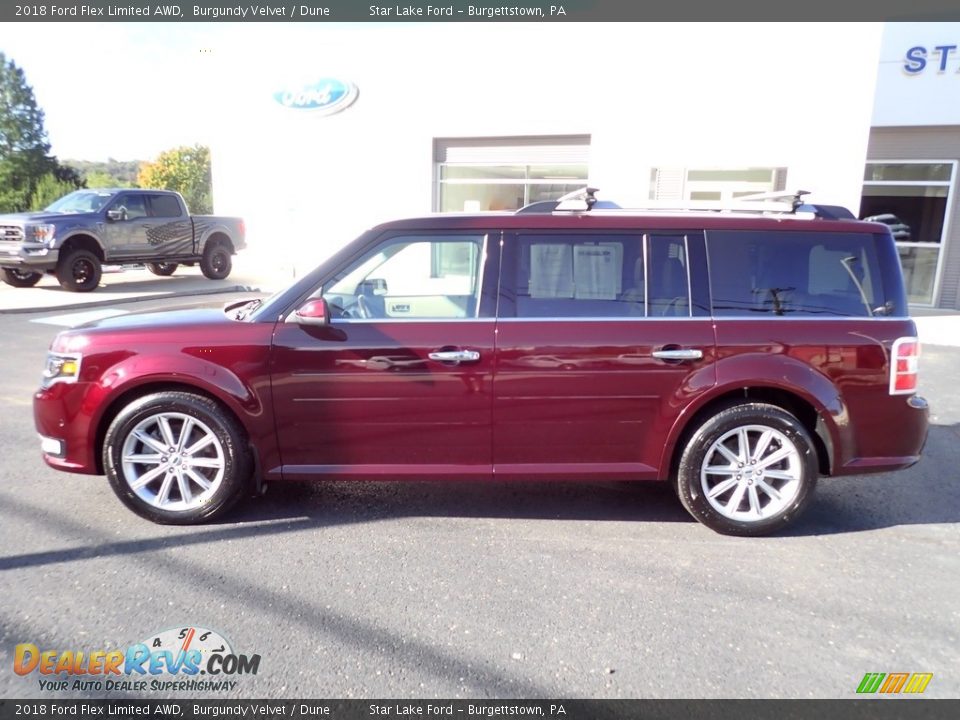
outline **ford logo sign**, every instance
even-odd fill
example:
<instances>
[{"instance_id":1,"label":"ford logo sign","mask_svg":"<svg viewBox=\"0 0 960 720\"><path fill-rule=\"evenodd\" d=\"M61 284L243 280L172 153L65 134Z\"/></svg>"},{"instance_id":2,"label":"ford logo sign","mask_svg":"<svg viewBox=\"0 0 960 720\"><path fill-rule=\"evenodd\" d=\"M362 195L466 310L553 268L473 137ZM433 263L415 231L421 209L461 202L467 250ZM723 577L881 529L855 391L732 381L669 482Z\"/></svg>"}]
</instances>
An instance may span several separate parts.
<instances>
[{"instance_id":1,"label":"ford logo sign","mask_svg":"<svg viewBox=\"0 0 960 720\"><path fill-rule=\"evenodd\" d=\"M358 89L354 84L331 78L324 78L317 81L294 88L281 90L274 93L273 97L280 104L285 107L297 110L307 110L326 115L337 113L349 107L358 97Z\"/></svg>"}]
</instances>

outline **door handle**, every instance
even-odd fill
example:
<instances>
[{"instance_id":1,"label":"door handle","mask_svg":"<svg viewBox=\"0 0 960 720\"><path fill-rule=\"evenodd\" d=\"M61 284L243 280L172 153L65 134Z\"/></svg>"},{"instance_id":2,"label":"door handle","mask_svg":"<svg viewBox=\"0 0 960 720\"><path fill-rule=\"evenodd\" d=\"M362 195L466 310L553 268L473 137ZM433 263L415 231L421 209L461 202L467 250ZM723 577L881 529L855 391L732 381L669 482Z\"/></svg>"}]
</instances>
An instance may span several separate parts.
<instances>
[{"instance_id":1,"label":"door handle","mask_svg":"<svg viewBox=\"0 0 960 720\"><path fill-rule=\"evenodd\" d=\"M652 352L652 356L657 359L679 361L686 361L699 360L703 358L703 352L698 349L670 349L668 350L660 350Z\"/></svg>"},{"instance_id":2,"label":"door handle","mask_svg":"<svg viewBox=\"0 0 960 720\"><path fill-rule=\"evenodd\" d=\"M428 353L428 358L434 361L451 363L470 362L477 362L480 358L480 352L473 350L444 350L442 351L436 351Z\"/></svg>"}]
</instances>

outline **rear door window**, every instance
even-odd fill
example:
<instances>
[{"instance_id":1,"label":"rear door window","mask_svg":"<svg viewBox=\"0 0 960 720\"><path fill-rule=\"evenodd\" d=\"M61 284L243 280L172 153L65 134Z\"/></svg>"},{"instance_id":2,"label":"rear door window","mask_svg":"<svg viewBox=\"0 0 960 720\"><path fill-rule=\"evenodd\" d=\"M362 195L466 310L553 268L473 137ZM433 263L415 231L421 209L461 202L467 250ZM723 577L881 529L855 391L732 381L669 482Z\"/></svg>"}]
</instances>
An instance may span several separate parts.
<instances>
[{"instance_id":1,"label":"rear door window","mask_svg":"<svg viewBox=\"0 0 960 720\"><path fill-rule=\"evenodd\" d=\"M791 232L787 231L709 231L707 238L713 313L721 317L804 316L831 317L864 317L889 314L874 235L862 233Z\"/></svg>"},{"instance_id":2,"label":"rear door window","mask_svg":"<svg viewBox=\"0 0 960 720\"><path fill-rule=\"evenodd\" d=\"M182 214L180 205L177 199L171 195L155 194L150 194L151 217L156 217L169 218L180 217Z\"/></svg>"},{"instance_id":3,"label":"rear door window","mask_svg":"<svg viewBox=\"0 0 960 720\"><path fill-rule=\"evenodd\" d=\"M508 236L505 248L499 315L503 317L532 318L621 318L659 316L686 317L691 315L690 268L687 237L683 234L547 233Z\"/></svg>"}]
</instances>

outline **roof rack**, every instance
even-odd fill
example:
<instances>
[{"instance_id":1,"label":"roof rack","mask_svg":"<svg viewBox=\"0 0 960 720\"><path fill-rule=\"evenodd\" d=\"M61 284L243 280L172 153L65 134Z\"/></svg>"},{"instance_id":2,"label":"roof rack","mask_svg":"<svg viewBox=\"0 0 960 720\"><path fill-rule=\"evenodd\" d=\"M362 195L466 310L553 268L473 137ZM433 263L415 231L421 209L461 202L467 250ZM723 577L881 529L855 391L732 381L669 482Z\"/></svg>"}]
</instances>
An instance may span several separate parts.
<instances>
[{"instance_id":1,"label":"roof rack","mask_svg":"<svg viewBox=\"0 0 960 720\"><path fill-rule=\"evenodd\" d=\"M803 197L811 192L803 190L760 193L740 197L733 201L650 201L642 207L624 208L610 201L603 201L596 198L597 188L586 187L572 192L554 201L539 201L520 208L515 214L569 212L585 212L601 210L705 211L768 214L809 214L816 218L834 220L857 219L849 210L841 206L813 204L804 203Z\"/></svg>"}]
</instances>

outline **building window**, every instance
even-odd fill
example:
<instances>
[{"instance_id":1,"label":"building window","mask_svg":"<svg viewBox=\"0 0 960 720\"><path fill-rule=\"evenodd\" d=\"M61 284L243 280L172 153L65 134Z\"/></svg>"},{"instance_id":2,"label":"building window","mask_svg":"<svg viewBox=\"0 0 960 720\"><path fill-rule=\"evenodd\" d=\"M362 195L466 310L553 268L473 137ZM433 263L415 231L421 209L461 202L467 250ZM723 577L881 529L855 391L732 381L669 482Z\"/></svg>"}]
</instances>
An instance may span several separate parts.
<instances>
[{"instance_id":1,"label":"building window","mask_svg":"<svg viewBox=\"0 0 960 720\"><path fill-rule=\"evenodd\" d=\"M956 169L956 161L885 161L867 163L865 172L860 218L887 224L895 240L900 258L909 302L913 304L933 305L937 296L943 245L947 236L947 215Z\"/></svg>"},{"instance_id":2,"label":"building window","mask_svg":"<svg viewBox=\"0 0 960 720\"><path fill-rule=\"evenodd\" d=\"M436 209L441 212L511 211L533 202L556 199L586 185L588 173L589 136L565 136L561 137L439 139L435 141L436 181Z\"/></svg>"},{"instance_id":3,"label":"building window","mask_svg":"<svg viewBox=\"0 0 960 720\"><path fill-rule=\"evenodd\" d=\"M724 168L702 169L666 168L659 167L651 169L650 199L660 200L709 201L727 201L758 193L777 191L785 189L787 168Z\"/></svg>"}]
</instances>

